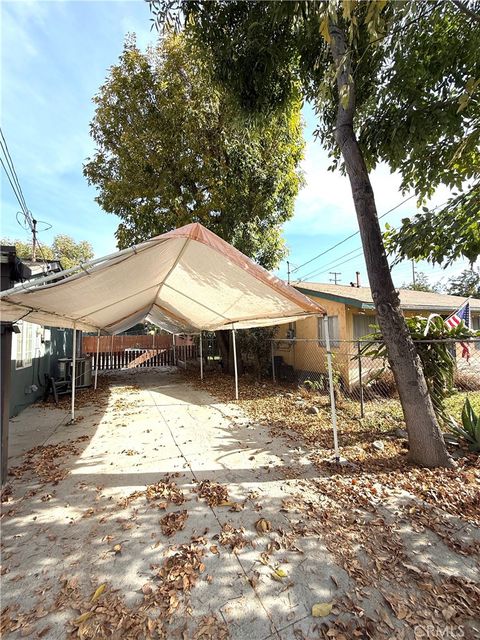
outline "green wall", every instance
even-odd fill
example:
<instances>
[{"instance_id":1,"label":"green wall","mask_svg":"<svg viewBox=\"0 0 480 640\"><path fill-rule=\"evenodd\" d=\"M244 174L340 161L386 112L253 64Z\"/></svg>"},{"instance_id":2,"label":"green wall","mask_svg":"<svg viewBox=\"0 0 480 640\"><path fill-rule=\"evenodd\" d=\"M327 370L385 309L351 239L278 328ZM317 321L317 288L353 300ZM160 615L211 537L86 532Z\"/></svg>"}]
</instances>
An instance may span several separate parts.
<instances>
[{"instance_id":1,"label":"green wall","mask_svg":"<svg viewBox=\"0 0 480 640\"><path fill-rule=\"evenodd\" d=\"M31 366L16 370L16 361L11 359L11 384L10 407L10 417L17 415L25 408L43 396L44 390L44 373L57 376L57 359L72 356L72 330L66 329L51 328L51 341L44 343L45 351L44 355L33 359ZM39 389L33 393L30 389L32 385L36 385ZM13 333L12 340L17 339Z\"/></svg>"}]
</instances>

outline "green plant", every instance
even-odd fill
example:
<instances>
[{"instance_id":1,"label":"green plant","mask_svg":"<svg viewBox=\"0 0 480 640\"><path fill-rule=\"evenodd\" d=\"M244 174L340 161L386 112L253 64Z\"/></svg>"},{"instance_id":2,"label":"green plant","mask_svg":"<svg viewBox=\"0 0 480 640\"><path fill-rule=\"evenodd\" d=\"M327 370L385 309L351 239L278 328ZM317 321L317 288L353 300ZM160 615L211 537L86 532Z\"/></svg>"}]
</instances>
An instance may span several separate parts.
<instances>
[{"instance_id":1,"label":"green plant","mask_svg":"<svg viewBox=\"0 0 480 640\"><path fill-rule=\"evenodd\" d=\"M304 386L309 390L315 392L319 392L323 390L324 386L318 381L313 381L309 379L308 379L304 381Z\"/></svg>"},{"instance_id":2,"label":"green plant","mask_svg":"<svg viewBox=\"0 0 480 640\"><path fill-rule=\"evenodd\" d=\"M268 375L271 364L271 345L277 330L277 326L273 327L262 327L243 330L237 332L237 352L241 355L244 366L252 368L257 380Z\"/></svg>"},{"instance_id":3,"label":"green plant","mask_svg":"<svg viewBox=\"0 0 480 640\"><path fill-rule=\"evenodd\" d=\"M464 404L461 417L462 423L462 427L457 423L451 415L448 425L449 430L455 435L463 439L469 443L469 448L474 451L480 451L480 412L478 415L473 408L468 398L467 397Z\"/></svg>"},{"instance_id":4,"label":"green plant","mask_svg":"<svg viewBox=\"0 0 480 640\"><path fill-rule=\"evenodd\" d=\"M445 400L454 391L454 375L456 371L455 358L451 355L456 344L455 340L467 339L479 334L467 328L463 322L453 329L447 329L443 318L433 313L429 318L418 316L406 318L406 323L421 361L425 377L435 413L438 419L447 425L451 422L445 407ZM381 376L387 365L387 350L379 328L376 326L373 334L365 337L368 341L362 348L359 357L367 357L383 359L383 369L376 375Z\"/></svg>"}]
</instances>

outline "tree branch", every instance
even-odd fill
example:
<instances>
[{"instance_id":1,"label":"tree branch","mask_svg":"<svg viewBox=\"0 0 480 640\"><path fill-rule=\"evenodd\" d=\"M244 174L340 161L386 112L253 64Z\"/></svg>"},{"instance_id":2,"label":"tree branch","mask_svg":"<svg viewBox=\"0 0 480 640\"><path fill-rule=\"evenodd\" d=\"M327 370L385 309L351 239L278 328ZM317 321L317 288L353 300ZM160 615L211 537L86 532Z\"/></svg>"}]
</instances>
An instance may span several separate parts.
<instances>
[{"instance_id":1,"label":"tree branch","mask_svg":"<svg viewBox=\"0 0 480 640\"><path fill-rule=\"evenodd\" d=\"M452 0L453 4L461 11L465 14L472 18L479 23L480 23L480 14L474 11L460 0Z\"/></svg>"}]
</instances>

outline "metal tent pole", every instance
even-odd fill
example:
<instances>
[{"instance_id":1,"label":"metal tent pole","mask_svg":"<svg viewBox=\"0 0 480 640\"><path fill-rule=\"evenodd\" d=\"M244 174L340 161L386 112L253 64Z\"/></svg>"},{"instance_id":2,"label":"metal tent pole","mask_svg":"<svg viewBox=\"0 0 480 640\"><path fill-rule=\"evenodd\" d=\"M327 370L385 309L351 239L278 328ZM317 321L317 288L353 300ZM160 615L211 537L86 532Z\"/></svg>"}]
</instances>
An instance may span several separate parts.
<instances>
[{"instance_id":1,"label":"metal tent pole","mask_svg":"<svg viewBox=\"0 0 480 640\"><path fill-rule=\"evenodd\" d=\"M329 380L330 398L332 417L332 423L334 439L334 457L336 462L339 462L340 458L338 446L337 424L337 420L335 398L333 382L333 377L332 356L330 344L330 340L328 322L328 316L324 316L323 320L324 324L324 331L327 354L328 372Z\"/></svg>"},{"instance_id":2,"label":"metal tent pole","mask_svg":"<svg viewBox=\"0 0 480 640\"><path fill-rule=\"evenodd\" d=\"M200 375L202 381L204 377L203 370L203 353L202 336L202 332L200 332L199 350L200 360Z\"/></svg>"},{"instance_id":3,"label":"metal tent pole","mask_svg":"<svg viewBox=\"0 0 480 640\"><path fill-rule=\"evenodd\" d=\"M94 386L95 391L97 388L98 375L99 365L99 345L100 329L98 329L97 334L97 338L96 359L95 375Z\"/></svg>"},{"instance_id":4,"label":"metal tent pole","mask_svg":"<svg viewBox=\"0 0 480 640\"><path fill-rule=\"evenodd\" d=\"M154 238L138 245L98 258L81 263L71 268L61 271L61 276L64 277L74 274L80 269L85 272L91 267L110 260L115 259L132 254L136 254L142 250L148 248L148 245L154 246L158 241ZM35 289L41 285L51 282L59 277L59 273L56 272L47 276L28 281L25 283L21 283L13 287L0 292L0 298L2 298L17 293L22 290L26 290Z\"/></svg>"},{"instance_id":5,"label":"metal tent pole","mask_svg":"<svg viewBox=\"0 0 480 640\"><path fill-rule=\"evenodd\" d=\"M274 342L275 341L271 340L271 356L272 376L272 380L274 383L276 382L275 369L274 347Z\"/></svg>"},{"instance_id":6,"label":"metal tent pole","mask_svg":"<svg viewBox=\"0 0 480 640\"><path fill-rule=\"evenodd\" d=\"M173 365L175 366L177 365L177 361L176 344L176 336L175 334L171 334L173 335Z\"/></svg>"},{"instance_id":7,"label":"metal tent pole","mask_svg":"<svg viewBox=\"0 0 480 640\"><path fill-rule=\"evenodd\" d=\"M71 411L71 422L73 423L75 419L75 400L76 378L76 323L74 323L73 330L73 348L72 371L72 388Z\"/></svg>"},{"instance_id":8,"label":"metal tent pole","mask_svg":"<svg viewBox=\"0 0 480 640\"><path fill-rule=\"evenodd\" d=\"M233 351L234 366L235 380L235 399L237 400L239 399L238 378L237 358L236 349L236 342L235 329L232 329Z\"/></svg>"}]
</instances>

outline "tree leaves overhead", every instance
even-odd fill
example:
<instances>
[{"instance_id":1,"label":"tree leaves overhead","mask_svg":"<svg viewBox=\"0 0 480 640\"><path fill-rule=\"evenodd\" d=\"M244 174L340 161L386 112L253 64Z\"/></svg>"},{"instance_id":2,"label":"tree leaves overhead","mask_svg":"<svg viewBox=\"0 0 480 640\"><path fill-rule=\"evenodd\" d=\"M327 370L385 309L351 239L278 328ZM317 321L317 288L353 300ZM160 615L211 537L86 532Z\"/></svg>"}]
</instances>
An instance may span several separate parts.
<instances>
[{"instance_id":1,"label":"tree leaves overhead","mask_svg":"<svg viewBox=\"0 0 480 640\"><path fill-rule=\"evenodd\" d=\"M480 27L451 3L434 1L426 3L407 2L394 11L391 33L380 43L385 60L380 68L377 81L372 88L370 101L358 114L360 141L372 165L383 160L402 174L402 189L413 188L421 198L430 196L440 183L460 190L465 181L478 177L479 166L480 96L476 79L480 77Z\"/></svg>"},{"instance_id":2,"label":"tree leaves overhead","mask_svg":"<svg viewBox=\"0 0 480 640\"><path fill-rule=\"evenodd\" d=\"M448 294L458 296L480 298L480 272L473 270L464 270L460 275L449 279L446 288Z\"/></svg>"},{"instance_id":3,"label":"tree leaves overhead","mask_svg":"<svg viewBox=\"0 0 480 640\"><path fill-rule=\"evenodd\" d=\"M328 52L329 20L339 25L348 34L349 46L347 56L355 87L355 130L369 170L382 161L401 174L403 190L414 190L421 203L442 183L458 192L439 213L424 213L405 223L396 235L389 234L390 248L402 258L423 258L446 266L463 255L473 262L480 253L478 235L480 221L479 184L480 150L480 21L471 4L439 0L398 2L341 0L298 2L259 2L150 0L158 25L164 24L164 14L170 11L184 16L187 29L214 54L215 75L231 88L243 107L255 112L273 112L298 87L315 107L319 118L317 135L332 157L332 167L341 166L340 152L334 139L337 100L346 105L348 94L339 96L335 85L336 75Z\"/></svg>"},{"instance_id":4,"label":"tree leaves overhead","mask_svg":"<svg viewBox=\"0 0 480 640\"><path fill-rule=\"evenodd\" d=\"M426 209L412 218L405 218L396 230L386 225L385 242L388 251L397 255L394 264L404 259L427 260L432 263L441 264L446 267L459 258L466 258L472 265L480 254L480 182L467 192L453 198L439 211Z\"/></svg>"},{"instance_id":5,"label":"tree leaves overhead","mask_svg":"<svg viewBox=\"0 0 480 640\"><path fill-rule=\"evenodd\" d=\"M84 171L88 181L99 188L98 202L108 212L118 215L122 221L116 233L120 248L194 221L200 222L267 268L276 266L285 253L281 232L282 224L293 215L294 200L302 181L299 166L303 151L299 96L292 94L284 109L272 118L246 119L224 89L219 88L213 81L208 58L183 37L170 35L145 53L140 51L132 39L126 43L118 64L111 68L108 78L94 99L96 110L91 126L91 134L97 145L96 154L85 163Z\"/></svg>"},{"instance_id":6,"label":"tree leaves overhead","mask_svg":"<svg viewBox=\"0 0 480 640\"><path fill-rule=\"evenodd\" d=\"M403 190L414 189L420 201L432 195L436 188L443 184L458 192L438 211L425 210L411 219L405 219L397 231L388 230L386 238L389 250L400 258L425 259L446 267L463 256L473 263L480 254L480 55L480 25L451 2L406 3L397 17L393 32L382 45L387 63L382 66L370 100L358 113L359 139L370 167L381 161L387 162L392 170L401 172Z\"/></svg>"}]
</instances>

